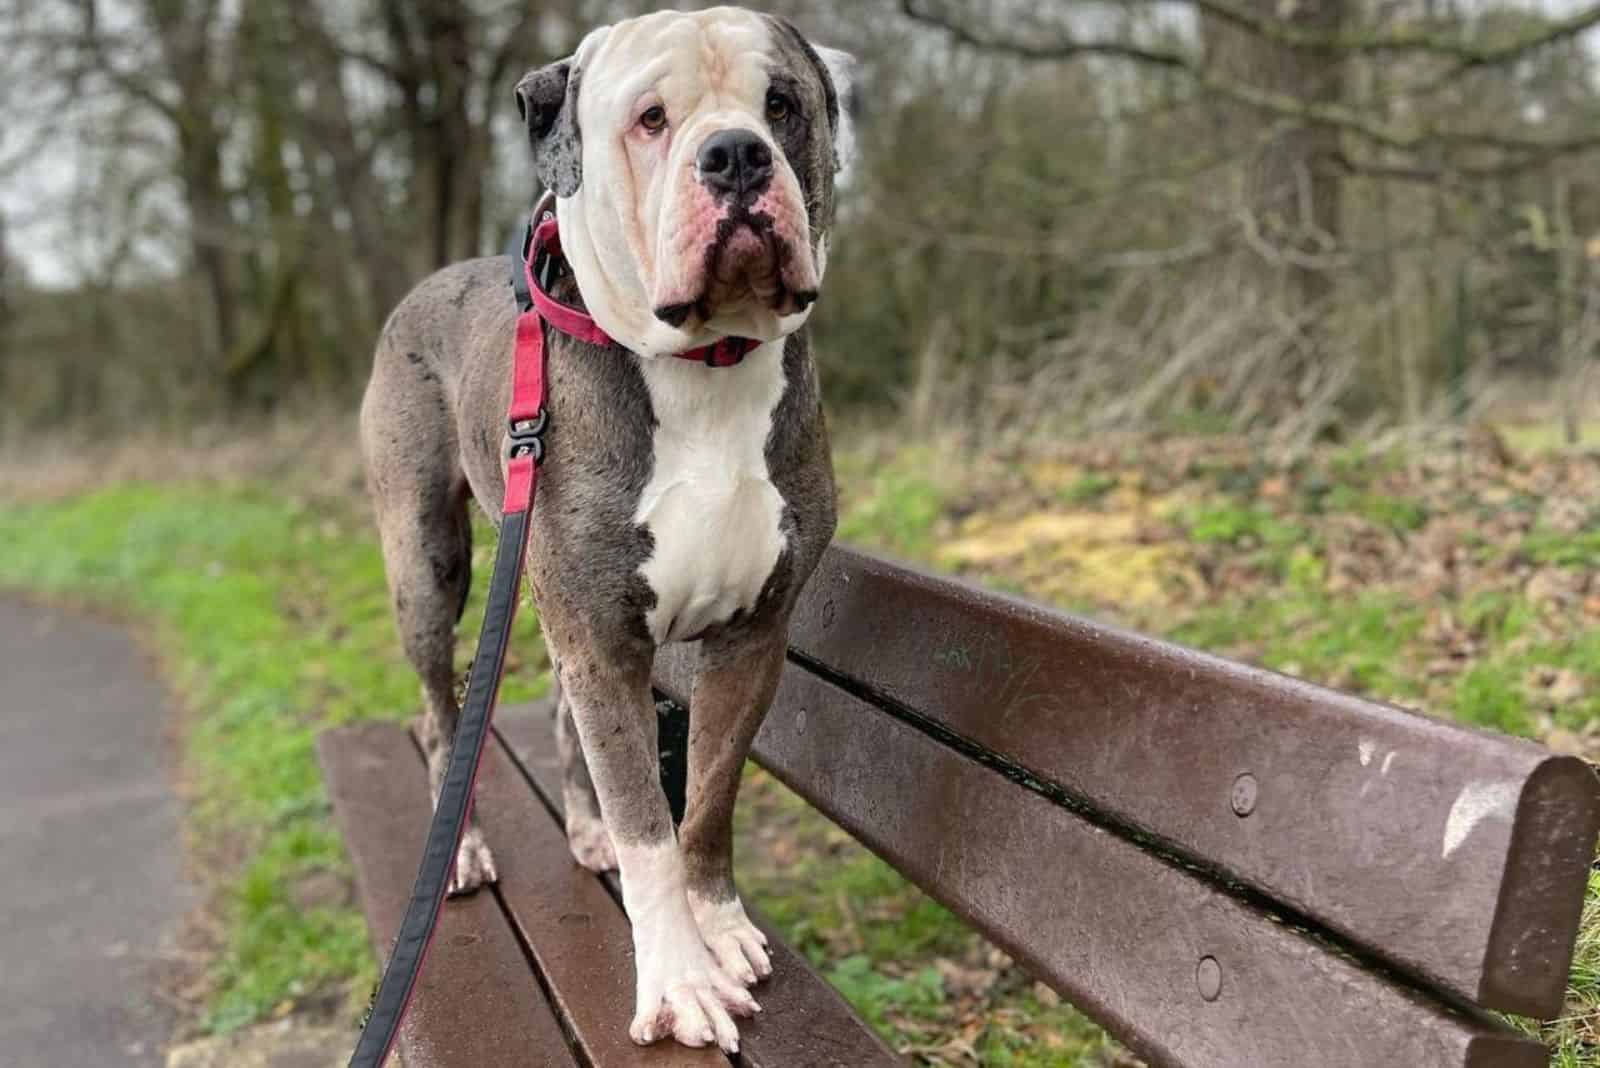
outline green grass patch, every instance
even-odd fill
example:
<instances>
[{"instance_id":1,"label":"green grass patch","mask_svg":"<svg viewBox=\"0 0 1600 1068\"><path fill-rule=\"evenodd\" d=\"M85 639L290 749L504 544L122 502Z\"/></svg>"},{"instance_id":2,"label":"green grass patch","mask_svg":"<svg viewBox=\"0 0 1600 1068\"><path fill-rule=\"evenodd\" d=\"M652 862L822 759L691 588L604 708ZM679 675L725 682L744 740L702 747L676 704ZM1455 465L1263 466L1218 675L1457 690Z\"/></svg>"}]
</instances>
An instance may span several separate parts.
<instances>
[{"instance_id":1,"label":"green grass patch","mask_svg":"<svg viewBox=\"0 0 1600 1068\"><path fill-rule=\"evenodd\" d=\"M1582 695L1560 701L1550 711L1551 720L1558 726L1579 731L1600 720L1600 629L1587 629L1553 640L1533 643L1509 639L1474 664L1456 683L1449 711L1461 721L1527 737L1535 732L1537 689L1529 680L1542 671L1553 676L1568 672L1579 680ZM1523 615L1530 610L1520 603L1501 624L1502 632L1520 636Z\"/></svg>"},{"instance_id":2,"label":"green grass patch","mask_svg":"<svg viewBox=\"0 0 1600 1068\"><path fill-rule=\"evenodd\" d=\"M826 967L824 976L878 1032L893 1036L897 1030L890 1022L890 1010L899 1019L936 1016L946 1001L943 980L936 968L924 967L903 978L886 974L866 954L854 954Z\"/></svg>"},{"instance_id":3,"label":"green grass patch","mask_svg":"<svg viewBox=\"0 0 1600 1068\"><path fill-rule=\"evenodd\" d=\"M1461 620L1466 627L1497 647L1509 644L1527 631L1533 620L1533 610L1526 600L1501 590L1476 591L1463 600L1460 609Z\"/></svg>"},{"instance_id":4,"label":"green grass patch","mask_svg":"<svg viewBox=\"0 0 1600 1068\"><path fill-rule=\"evenodd\" d=\"M1407 452L1401 447L1374 449L1365 444L1356 444L1333 449L1328 456L1327 469L1331 480L1330 485L1364 489L1384 475L1401 470L1407 462Z\"/></svg>"},{"instance_id":5,"label":"green grass patch","mask_svg":"<svg viewBox=\"0 0 1600 1068\"><path fill-rule=\"evenodd\" d=\"M1296 553L1311 549L1313 540L1310 530L1299 524L1281 518L1264 508L1243 504L1228 497L1185 509L1178 518L1189 538L1202 545L1223 546L1243 552L1271 574L1282 576L1286 574Z\"/></svg>"},{"instance_id":6,"label":"green grass patch","mask_svg":"<svg viewBox=\"0 0 1600 1068\"><path fill-rule=\"evenodd\" d=\"M934 470L931 453L909 449L880 464L865 456L844 455L837 459L839 481L844 490L837 533L838 539L885 550L905 558L921 558L932 552L934 526L944 511L945 494L927 473Z\"/></svg>"},{"instance_id":7,"label":"green grass patch","mask_svg":"<svg viewBox=\"0 0 1600 1068\"><path fill-rule=\"evenodd\" d=\"M1463 722L1508 733L1525 735L1531 731L1532 723L1520 685L1504 662L1479 662L1463 674L1456 684L1452 702L1452 713Z\"/></svg>"},{"instance_id":8,"label":"green grass patch","mask_svg":"<svg viewBox=\"0 0 1600 1068\"><path fill-rule=\"evenodd\" d=\"M1600 568L1600 519L1596 524L1589 529L1569 534L1543 529L1532 531L1523 539L1521 553L1537 564L1570 568Z\"/></svg>"},{"instance_id":9,"label":"green grass patch","mask_svg":"<svg viewBox=\"0 0 1600 1068\"><path fill-rule=\"evenodd\" d=\"M1339 597L1302 592L1229 603L1201 610L1172 631L1173 639L1200 648L1215 650L1250 648L1256 661L1272 669L1309 678L1335 680L1346 687L1390 698L1414 694L1418 683L1407 670L1402 651L1423 624L1420 611L1388 593L1365 593Z\"/></svg>"},{"instance_id":10,"label":"green grass patch","mask_svg":"<svg viewBox=\"0 0 1600 1068\"><path fill-rule=\"evenodd\" d=\"M410 716L418 704L417 683L400 650L390 615L380 556L366 518L290 499L265 487L122 486L63 502L10 508L0 518L0 586L91 600L154 626L153 636L190 709L181 769L192 790L199 857L235 872L220 876L218 889L226 916L226 941L214 970L215 991L205 1023L219 1032L254 1022L284 1004L348 983L363 995L373 969L360 915L352 908L297 907L292 888L324 870L344 874L346 861L332 826L313 750L314 737L326 726L361 718ZM545 686L536 622L525 612L504 694L509 701L535 696ZM474 627L482 611L477 593L464 618Z\"/></svg>"},{"instance_id":11,"label":"green grass patch","mask_svg":"<svg viewBox=\"0 0 1600 1068\"><path fill-rule=\"evenodd\" d=\"M1088 1068L1121 1063L1119 1049L1098 1026L1069 1005L1057 1002L1043 1004L1031 991L1018 998L1012 1019L1003 1008L975 1043L980 1064L988 1068ZM1027 1031L1013 1025L1015 1020L1027 1020Z\"/></svg>"},{"instance_id":12,"label":"green grass patch","mask_svg":"<svg viewBox=\"0 0 1600 1068\"><path fill-rule=\"evenodd\" d=\"M1359 489L1346 485L1336 485L1322 499L1321 507L1325 512L1353 514L1379 525L1401 532L1417 531L1425 526L1430 516L1427 507L1418 500Z\"/></svg>"},{"instance_id":13,"label":"green grass patch","mask_svg":"<svg viewBox=\"0 0 1600 1068\"><path fill-rule=\"evenodd\" d=\"M1115 475L1104 472L1090 471L1081 475L1058 490L1056 496L1062 503L1075 506L1082 506L1096 503L1106 496L1119 485L1119 480Z\"/></svg>"}]
</instances>

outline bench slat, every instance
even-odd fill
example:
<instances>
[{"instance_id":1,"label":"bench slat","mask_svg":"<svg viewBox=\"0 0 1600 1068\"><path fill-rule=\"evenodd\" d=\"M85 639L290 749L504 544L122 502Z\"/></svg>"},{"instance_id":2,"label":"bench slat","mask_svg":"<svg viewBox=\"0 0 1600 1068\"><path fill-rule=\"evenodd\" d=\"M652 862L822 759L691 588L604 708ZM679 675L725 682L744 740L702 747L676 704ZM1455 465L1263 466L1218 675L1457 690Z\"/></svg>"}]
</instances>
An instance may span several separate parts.
<instances>
[{"instance_id":1,"label":"bench slat","mask_svg":"<svg viewBox=\"0 0 1600 1068\"><path fill-rule=\"evenodd\" d=\"M791 637L793 652L849 687L924 714L943 727L1006 758L1093 808L1239 880L1396 963L1484 1006L1544 1017L1559 1014L1600 814L1600 789L1587 766L1528 743L1477 733L915 572L846 548L832 548L802 595ZM1507 865L1521 854L1538 862Z\"/></svg>"},{"instance_id":2,"label":"bench slat","mask_svg":"<svg viewBox=\"0 0 1600 1068\"><path fill-rule=\"evenodd\" d=\"M1154 1064L1193 1068L1294 1064L1312 1068L1404 1064L1446 1068L1536 1068L1547 1060L1542 1047L1492 1023L1453 1013L1366 970L1195 876L1112 834L791 664L757 743L757 756L774 774L934 897L958 912ZM663 656L657 678L665 691L682 700L689 680L689 655ZM1215 961L1221 993L1207 1002L1199 988Z\"/></svg>"},{"instance_id":3,"label":"bench slat","mask_svg":"<svg viewBox=\"0 0 1600 1068\"><path fill-rule=\"evenodd\" d=\"M634 1003L632 943L627 920L600 882L571 859L564 832L508 754L503 738L496 738L486 750L475 812L494 853L500 878L497 888L513 922L548 983L549 991L590 1064L619 1068L727 1068L727 1058L714 1049L691 1050L666 1041L641 1049L627 1035ZM503 731L510 717L500 716Z\"/></svg>"},{"instance_id":4,"label":"bench slat","mask_svg":"<svg viewBox=\"0 0 1600 1068\"><path fill-rule=\"evenodd\" d=\"M523 1068L540 1065L550 1068L575 1068L578 1063L492 893L483 893L446 904L402 1032L401 1051L408 1068ZM334 812L354 868L360 897L376 955L385 960L409 899L415 865L431 815L424 768L410 736L398 725L373 723L335 729L319 736L317 747Z\"/></svg>"},{"instance_id":5,"label":"bench slat","mask_svg":"<svg viewBox=\"0 0 1600 1068\"><path fill-rule=\"evenodd\" d=\"M754 990L764 1012L753 1020L740 1020L742 1068L888 1068L905 1065L851 1009L848 1005L759 915L753 917L767 934L775 973ZM507 709L499 718L498 731L553 810L561 810L560 770L548 711L542 706ZM626 921L617 905L591 879L591 884L612 905L618 923L624 924L620 938L627 942ZM522 880L507 880L502 869L503 883L508 888Z\"/></svg>"}]
</instances>

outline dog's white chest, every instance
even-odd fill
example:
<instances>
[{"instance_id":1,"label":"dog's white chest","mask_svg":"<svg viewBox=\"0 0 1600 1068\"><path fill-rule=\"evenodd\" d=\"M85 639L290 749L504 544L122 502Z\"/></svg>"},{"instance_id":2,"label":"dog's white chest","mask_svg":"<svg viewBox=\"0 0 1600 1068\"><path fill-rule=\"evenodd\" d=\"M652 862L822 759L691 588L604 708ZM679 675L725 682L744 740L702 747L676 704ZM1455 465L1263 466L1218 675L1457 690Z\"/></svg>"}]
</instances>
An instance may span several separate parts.
<instances>
[{"instance_id":1,"label":"dog's white chest","mask_svg":"<svg viewBox=\"0 0 1600 1068\"><path fill-rule=\"evenodd\" d=\"M714 369L672 358L645 359L641 365L657 422L653 435L654 467L634 518L653 536L653 552L640 570L657 597L646 621L657 643L688 639L754 605L786 544L781 524L784 501L770 477L765 452L774 411L785 390L781 341L757 348L737 367Z\"/></svg>"}]
</instances>

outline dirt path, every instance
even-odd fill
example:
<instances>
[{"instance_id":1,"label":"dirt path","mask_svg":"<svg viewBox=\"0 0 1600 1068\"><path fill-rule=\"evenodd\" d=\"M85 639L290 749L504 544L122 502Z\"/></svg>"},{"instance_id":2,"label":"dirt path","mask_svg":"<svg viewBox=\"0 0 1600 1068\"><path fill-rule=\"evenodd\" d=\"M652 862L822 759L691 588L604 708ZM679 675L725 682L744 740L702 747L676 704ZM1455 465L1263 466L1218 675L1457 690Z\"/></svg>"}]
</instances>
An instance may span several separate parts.
<instances>
[{"instance_id":1,"label":"dirt path","mask_svg":"<svg viewBox=\"0 0 1600 1068\"><path fill-rule=\"evenodd\" d=\"M69 1066L162 1066L172 1016L149 996L152 964L193 897L181 874L178 806L166 768L167 697L122 628L0 597L0 1001L0 1068L65 1068Z\"/></svg>"}]
</instances>

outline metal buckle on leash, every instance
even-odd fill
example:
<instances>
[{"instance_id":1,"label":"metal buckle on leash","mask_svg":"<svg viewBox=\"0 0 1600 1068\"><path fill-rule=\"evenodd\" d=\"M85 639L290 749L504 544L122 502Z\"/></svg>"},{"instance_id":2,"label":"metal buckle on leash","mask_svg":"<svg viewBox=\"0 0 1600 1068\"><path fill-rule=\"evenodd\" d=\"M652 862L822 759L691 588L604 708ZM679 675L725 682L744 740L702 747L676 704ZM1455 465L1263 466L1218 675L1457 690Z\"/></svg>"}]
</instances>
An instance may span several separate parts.
<instances>
[{"instance_id":1,"label":"metal buckle on leash","mask_svg":"<svg viewBox=\"0 0 1600 1068\"><path fill-rule=\"evenodd\" d=\"M541 437L548 425L548 412L542 408L534 418L508 421L510 442L508 458L513 460L526 456L531 456L535 464L541 463L544 457L544 444Z\"/></svg>"}]
</instances>

